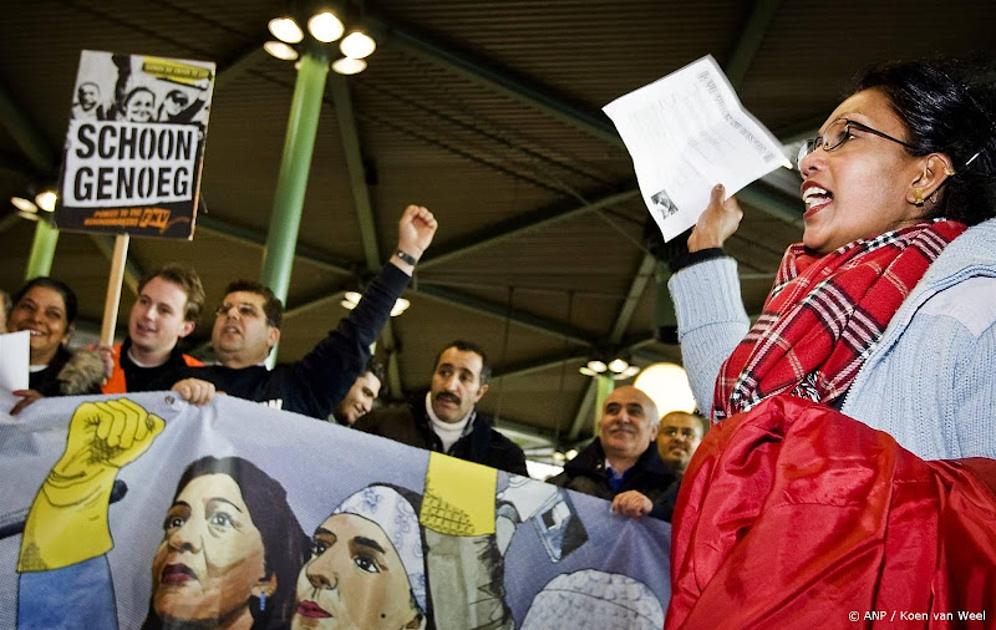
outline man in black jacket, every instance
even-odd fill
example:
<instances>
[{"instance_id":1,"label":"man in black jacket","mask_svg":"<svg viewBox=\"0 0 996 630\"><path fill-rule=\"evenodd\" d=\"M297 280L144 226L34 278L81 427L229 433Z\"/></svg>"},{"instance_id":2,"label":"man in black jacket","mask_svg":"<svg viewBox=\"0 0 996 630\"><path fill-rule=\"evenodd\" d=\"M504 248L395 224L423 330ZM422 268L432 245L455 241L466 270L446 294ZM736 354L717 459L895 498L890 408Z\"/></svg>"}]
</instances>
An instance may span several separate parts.
<instances>
[{"instance_id":1,"label":"man in black jacket","mask_svg":"<svg viewBox=\"0 0 996 630\"><path fill-rule=\"evenodd\" d=\"M279 340L283 306L269 288L252 281L237 281L229 285L222 303L217 310L211 342L220 365L188 368L181 379L170 385L184 399L199 405L210 401L216 391L325 420L335 406L345 395L370 358L370 347L387 321L396 300L407 286L417 260L432 241L438 225L431 212L423 207L411 205L406 208L400 220L398 244L388 263L370 283L357 307L302 359L295 363L278 365L270 371L264 364L267 356Z\"/></svg>"},{"instance_id":2,"label":"man in black jacket","mask_svg":"<svg viewBox=\"0 0 996 630\"><path fill-rule=\"evenodd\" d=\"M446 346L437 357L430 391L413 397L405 407L377 411L362 417L353 425L355 429L396 440L405 444L448 454L455 457L526 476L525 454L517 445L492 427L491 418L477 411L475 405L489 389L490 368L484 350L475 344L464 341L454 341Z\"/></svg>"},{"instance_id":3,"label":"man in black jacket","mask_svg":"<svg viewBox=\"0 0 996 630\"><path fill-rule=\"evenodd\" d=\"M548 480L552 484L564 487L612 501L611 511L631 517L648 515L670 522L677 490L677 477L661 460L654 442L657 433L659 420L656 405L642 390L632 386L625 386L614 390L606 399L596 439L571 461L566 464L562 473Z\"/></svg>"}]
</instances>

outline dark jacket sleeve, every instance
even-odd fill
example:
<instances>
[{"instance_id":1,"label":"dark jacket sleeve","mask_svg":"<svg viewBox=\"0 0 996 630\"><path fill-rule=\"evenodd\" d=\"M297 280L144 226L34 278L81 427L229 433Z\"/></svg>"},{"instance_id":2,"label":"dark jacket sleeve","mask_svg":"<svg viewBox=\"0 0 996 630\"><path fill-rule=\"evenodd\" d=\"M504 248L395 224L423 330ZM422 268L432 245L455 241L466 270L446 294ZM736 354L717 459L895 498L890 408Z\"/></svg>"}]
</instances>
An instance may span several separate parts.
<instances>
[{"instance_id":1,"label":"dark jacket sleeve","mask_svg":"<svg viewBox=\"0 0 996 630\"><path fill-rule=\"evenodd\" d=\"M653 505L652 509L649 513L649 516L668 522L671 522L678 491L680 484L680 479L672 484L665 492L656 497L650 497Z\"/></svg>"},{"instance_id":2,"label":"dark jacket sleeve","mask_svg":"<svg viewBox=\"0 0 996 630\"><path fill-rule=\"evenodd\" d=\"M528 472L526 464L526 458L523 450L516 444L507 438L504 438L508 441L507 448L507 454L505 458L505 465L500 467L509 472L524 476L528 476Z\"/></svg>"},{"instance_id":3,"label":"dark jacket sleeve","mask_svg":"<svg viewBox=\"0 0 996 630\"><path fill-rule=\"evenodd\" d=\"M386 264L382 270L369 284L359 304L340 323L301 360L292 365L293 375L287 386L295 390L293 397L311 401L315 408L312 414L316 417L325 418L345 395L370 358L370 347L377 338L388 319L394 303L408 285L410 277L392 264Z\"/></svg>"}]
</instances>

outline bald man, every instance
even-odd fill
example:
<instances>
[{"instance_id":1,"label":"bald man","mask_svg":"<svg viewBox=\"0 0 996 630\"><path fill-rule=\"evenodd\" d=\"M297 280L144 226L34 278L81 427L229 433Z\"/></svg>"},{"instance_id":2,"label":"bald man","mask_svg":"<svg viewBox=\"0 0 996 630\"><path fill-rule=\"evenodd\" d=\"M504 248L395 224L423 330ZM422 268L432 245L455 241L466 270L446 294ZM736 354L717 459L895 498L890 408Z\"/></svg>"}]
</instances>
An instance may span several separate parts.
<instances>
[{"instance_id":1,"label":"bald man","mask_svg":"<svg viewBox=\"0 0 996 630\"><path fill-rule=\"evenodd\" d=\"M632 386L623 386L613 391L606 399L598 426L598 437L566 465L562 473L549 480L553 484L609 500L613 512L634 518L646 515L669 521L673 510L677 487L677 475L663 463L654 444L658 429L658 413L655 403L641 390Z\"/></svg>"}]
</instances>

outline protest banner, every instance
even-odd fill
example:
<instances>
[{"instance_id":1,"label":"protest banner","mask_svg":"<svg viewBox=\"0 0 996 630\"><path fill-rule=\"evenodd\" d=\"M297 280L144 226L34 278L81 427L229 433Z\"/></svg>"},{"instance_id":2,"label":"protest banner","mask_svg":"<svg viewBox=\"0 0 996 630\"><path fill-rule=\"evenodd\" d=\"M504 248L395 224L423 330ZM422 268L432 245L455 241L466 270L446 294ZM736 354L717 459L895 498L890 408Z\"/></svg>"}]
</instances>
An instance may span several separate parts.
<instances>
[{"instance_id":1,"label":"protest banner","mask_svg":"<svg viewBox=\"0 0 996 630\"><path fill-rule=\"evenodd\" d=\"M5 480L0 519L0 627L154 628L187 623L210 629L241 619L253 627L340 628L661 628L669 597L668 564L670 525L651 518L631 519L610 513L608 502L533 480L235 398L220 396L207 407L190 406L166 392L116 397L42 399L15 419L0 420L0 474Z\"/></svg>"}]
</instances>

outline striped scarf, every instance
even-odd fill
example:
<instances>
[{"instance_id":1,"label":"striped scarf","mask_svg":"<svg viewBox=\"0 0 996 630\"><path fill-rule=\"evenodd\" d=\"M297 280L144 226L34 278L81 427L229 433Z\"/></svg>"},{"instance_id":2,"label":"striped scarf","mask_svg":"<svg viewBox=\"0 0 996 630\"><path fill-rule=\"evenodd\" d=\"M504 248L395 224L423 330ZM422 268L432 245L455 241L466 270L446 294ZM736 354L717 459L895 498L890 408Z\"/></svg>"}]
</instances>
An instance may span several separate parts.
<instances>
[{"instance_id":1,"label":"striped scarf","mask_svg":"<svg viewBox=\"0 0 996 630\"><path fill-rule=\"evenodd\" d=\"M853 242L823 256L812 255L801 243L790 246L781 262L773 286L759 318L720 369L715 388L713 419L720 420L751 408L769 396L785 393L832 406L846 391L905 298L947 244L967 228L961 223L939 219Z\"/></svg>"}]
</instances>

